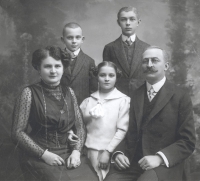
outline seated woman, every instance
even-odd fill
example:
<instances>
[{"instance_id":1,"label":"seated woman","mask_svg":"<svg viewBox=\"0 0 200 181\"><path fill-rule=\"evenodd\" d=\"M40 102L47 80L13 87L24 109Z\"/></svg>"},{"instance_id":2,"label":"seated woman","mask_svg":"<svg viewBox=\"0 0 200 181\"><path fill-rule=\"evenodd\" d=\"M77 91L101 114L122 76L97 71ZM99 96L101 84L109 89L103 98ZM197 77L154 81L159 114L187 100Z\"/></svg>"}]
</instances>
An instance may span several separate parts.
<instances>
[{"instance_id":1,"label":"seated woman","mask_svg":"<svg viewBox=\"0 0 200 181\"><path fill-rule=\"evenodd\" d=\"M63 87L60 83L64 68L68 63L62 61L65 59L64 55L59 47L49 46L43 49L39 49L34 52L32 58L32 65L38 72L41 78L40 82L28 86L24 88L17 100L14 111L13 117L12 134L12 138L19 147L20 149L20 165L26 180L32 180L53 181L57 180L62 181L66 181L70 180L68 168L76 168L81 164L80 153L85 141L85 131L84 126L78 105L73 90L68 87ZM69 146L67 137L68 137L68 130L72 130L79 136L78 144L71 149ZM28 129L30 124L31 130Z\"/></svg>"}]
</instances>

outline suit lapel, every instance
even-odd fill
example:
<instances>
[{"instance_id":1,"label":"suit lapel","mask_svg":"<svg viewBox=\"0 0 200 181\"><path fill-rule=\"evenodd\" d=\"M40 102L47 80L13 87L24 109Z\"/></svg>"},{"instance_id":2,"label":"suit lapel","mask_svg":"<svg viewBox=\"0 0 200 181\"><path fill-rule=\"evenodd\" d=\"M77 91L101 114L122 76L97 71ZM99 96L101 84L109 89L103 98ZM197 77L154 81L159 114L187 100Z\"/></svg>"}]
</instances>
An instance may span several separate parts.
<instances>
[{"instance_id":1,"label":"suit lapel","mask_svg":"<svg viewBox=\"0 0 200 181\"><path fill-rule=\"evenodd\" d=\"M146 84L143 84L140 88L135 91L135 95L133 99L134 103L134 107L135 115L136 120L138 129L139 130L142 120L143 116L143 110L144 102L144 98L146 87L145 89Z\"/></svg>"},{"instance_id":2,"label":"suit lapel","mask_svg":"<svg viewBox=\"0 0 200 181\"><path fill-rule=\"evenodd\" d=\"M174 93L174 88L172 84L170 84L166 79L166 81L162 88L161 89L154 107L149 116L146 123L144 124L148 124L149 121L167 104L173 95Z\"/></svg>"},{"instance_id":3,"label":"suit lapel","mask_svg":"<svg viewBox=\"0 0 200 181\"><path fill-rule=\"evenodd\" d=\"M85 57L83 52L82 51L81 49L77 57L77 58L74 68L74 69L71 75L71 81L75 80L74 79L80 71L83 65L84 65Z\"/></svg>"},{"instance_id":4,"label":"suit lapel","mask_svg":"<svg viewBox=\"0 0 200 181\"><path fill-rule=\"evenodd\" d=\"M123 43L121 37L121 35L114 43L114 51L118 60L119 64L120 64L122 69L124 70L125 74L128 77L129 76L130 66L129 67L125 52L123 47Z\"/></svg>"},{"instance_id":5,"label":"suit lapel","mask_svg":"<svg viewBox=\"0 0 200 181\"><path fill-rule=\"evenodd\" d=\"M136 37L135 44L135 48L132 61L131 62L131 67L130 76L128 77L132 77L135 71L140 63L139 61L141 61L141 54L143 50L141 41Z\"/></svg>"},{"instance_id":6,"label":"suit lapel","mask_svg":"<svg viewBox=\"0 0 200 181\"><path fill-rule=\"evenodd\" d=\"M65 69L64 74L64 75L68 80L69 83L71 80L71 71L69 66Z\"/></svg>"}]
</instances>

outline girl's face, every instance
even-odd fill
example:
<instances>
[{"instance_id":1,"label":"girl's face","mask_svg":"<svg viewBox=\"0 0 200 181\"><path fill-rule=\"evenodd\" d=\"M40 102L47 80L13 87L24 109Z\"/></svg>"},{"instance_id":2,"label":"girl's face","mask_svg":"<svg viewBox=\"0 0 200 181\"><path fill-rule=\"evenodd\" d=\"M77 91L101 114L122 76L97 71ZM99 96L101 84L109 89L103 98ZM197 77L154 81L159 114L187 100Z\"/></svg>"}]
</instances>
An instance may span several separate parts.
<instances>
[{"instance_id":1,"label":"girl's face","mask_svg":"<svg viewBox=\"0 0 200 181\"><path fill-rule=\"evenodd\" d=\"M98 79L100 91L105 92L110 92L114 87L117 79L116 74L116 72L114 68L109 66L104 66L100 68L98 75Z\"/></svg>"},{"instance_id":2,"label":"girl's face","mask_svg":"<svg viewBox=\"0 0 200 181\"><path fill-rule=\"evenodd\" d=\"M56 60L52 57L48 56L50 57L48 57L43 60L42 59L41 65L39 71L39 72L41 76L42 80L48 84L54 85L58 85L60 82L61 78L63 74L63 65L61 61L62 60Z\"/></svg>"}]
</instances>

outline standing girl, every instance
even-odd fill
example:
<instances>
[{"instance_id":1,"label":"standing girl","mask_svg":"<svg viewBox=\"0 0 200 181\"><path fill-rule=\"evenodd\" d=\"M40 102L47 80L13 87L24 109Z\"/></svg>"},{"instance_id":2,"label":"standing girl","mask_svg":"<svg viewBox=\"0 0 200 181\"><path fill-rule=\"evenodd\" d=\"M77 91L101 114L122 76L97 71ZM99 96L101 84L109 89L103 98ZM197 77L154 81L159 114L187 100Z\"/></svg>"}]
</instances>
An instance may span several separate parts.
<instances>
[{"instance_id":1,"label":"standing girl","mask_svg":"<svg viewBox=\"0 0 200 181\"><path fill-rule=\"evenodd\" d=\"M97 75L99 86L99 90L91 95L90 97L85 99L80 106L82 111L87 131L87 136L86 140L85 145L87 149L87 155L90 160L92 165L97 173L100 181L104 179L109 170L110 165L109 163L111 154L125 136L128 128L129 120L129 116L130 98L126 95L122 93L115 88L115 84L120 73L115 64L108 61L104 61L98 65L96 73Z\"/></svg>"}]
</instances>

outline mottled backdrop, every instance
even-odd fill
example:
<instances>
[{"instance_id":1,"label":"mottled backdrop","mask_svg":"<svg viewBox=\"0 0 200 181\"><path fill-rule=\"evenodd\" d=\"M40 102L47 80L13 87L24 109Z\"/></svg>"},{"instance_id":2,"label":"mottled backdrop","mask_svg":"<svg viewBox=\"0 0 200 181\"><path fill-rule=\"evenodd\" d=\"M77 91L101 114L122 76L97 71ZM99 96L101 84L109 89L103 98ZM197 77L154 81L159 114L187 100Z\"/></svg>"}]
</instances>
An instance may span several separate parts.
<instances>
[{"instance_id":1,"label":"mottled backdrop","mask_svg":"<svg viewBox=\"0 0 200 181\"><path fill-rule=\"evenodd\" d=\"M168 51L171 59L171 67L167 77L188 91L191 95L194 107L195 124L197 133L197 147L194 153L190 159L192 173L197 172L200 168L200 145L199 141L200 131L200 75L199 71L200 53L200 0L0 0L0 83L0 176L1 180L20 180L18 164L16 160L17 153L15 148L10 139L10 130L12 122L11 120L14 102L21 89L28 84L38 80L37 72L30 65L31 56L32 52L38 48L53 44L63 46L60 40L62 29L65 23L73 21L79 23L82 27L83 33L86 38L82 47L83 51L95 59L96 64L102 61L102 53L104 45L119 37L120 33L120 29L117 24L116 14L121 7L131 5L137 7L142 21L137 31L137 35L143 40L151 44L160 46Z\"/></svg>"}]
</instances>

